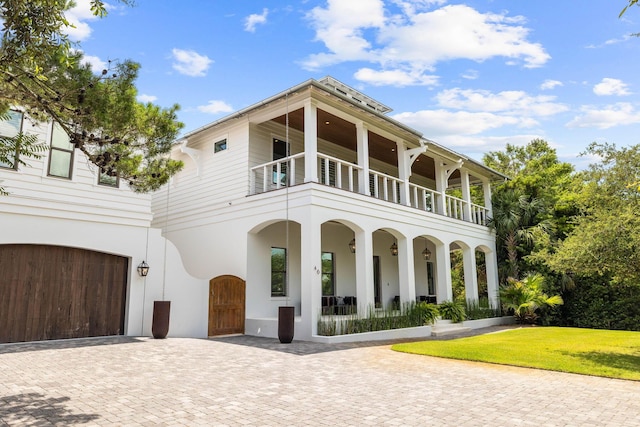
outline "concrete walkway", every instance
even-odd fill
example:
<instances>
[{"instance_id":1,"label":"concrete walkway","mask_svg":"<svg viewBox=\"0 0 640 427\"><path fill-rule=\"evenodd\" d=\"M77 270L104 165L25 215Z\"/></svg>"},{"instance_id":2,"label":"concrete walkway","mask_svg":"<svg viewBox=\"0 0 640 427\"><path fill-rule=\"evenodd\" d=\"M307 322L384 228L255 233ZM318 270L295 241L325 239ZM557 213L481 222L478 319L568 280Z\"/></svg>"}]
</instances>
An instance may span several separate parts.
<instances>
[{"instance_id":1,"label":"concrete walkway","mask_svg":"<svg viewBox=\"0 0 640 427\"><path fill-rule=\"evenodd\" d=\"M271 339L239 336L212 340L171 338L164 340L121 337L20 344L0 345L0 425L41 426L56 425L183 426L507 426L640 426L640 383L485 364L464 362L396 353L380 343L330 345L298 342L286 345Z\"/></svg>"}]
</instances>

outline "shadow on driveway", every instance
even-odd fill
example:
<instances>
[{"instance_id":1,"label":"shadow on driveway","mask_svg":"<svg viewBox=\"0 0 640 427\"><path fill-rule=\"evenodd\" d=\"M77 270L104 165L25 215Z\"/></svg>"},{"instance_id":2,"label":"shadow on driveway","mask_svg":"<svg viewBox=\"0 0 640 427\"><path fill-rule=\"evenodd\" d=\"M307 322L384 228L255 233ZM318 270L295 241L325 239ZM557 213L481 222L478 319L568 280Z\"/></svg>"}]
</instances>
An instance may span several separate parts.
<instances>
[{"instance_id":1,"label":"shadow on driveway","mask_svg":"<svg viewBox=\"0 0 640 427\"><path fill-rule=\"evenodd\" d=\"M11 425L35 426L56 425L66 425L85 424L96 420L101 417L96 414L73 414L64 404L70 400L69 396L56 398L37 393L24 393L0 398L0 420Z\"/></svg>"}]
</instances>

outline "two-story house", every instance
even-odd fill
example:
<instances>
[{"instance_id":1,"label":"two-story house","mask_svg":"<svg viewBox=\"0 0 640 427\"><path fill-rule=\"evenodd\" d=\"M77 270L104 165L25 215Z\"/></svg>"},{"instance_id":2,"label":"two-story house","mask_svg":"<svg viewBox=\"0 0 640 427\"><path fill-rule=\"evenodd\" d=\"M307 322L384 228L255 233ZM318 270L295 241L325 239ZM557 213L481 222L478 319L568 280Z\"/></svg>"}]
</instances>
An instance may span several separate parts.
<instances>
[{"instance_id":1,"label":"two-story house","mask_svg":"<svg viewBox=\"0 0 640 427\"><path fill-rule=\"evenodd\" d=\"M420 133L387 116L390 108L329 77L319 80L309 80L185 135L176 145L172 157L183 160L186 166L167 187L152 195L153 227L163 229L165 237L174 244L189 274L209 281L209 297L192 303L191 323L208 323L208 335L236 333L276 337L278 306L295 306L295 339L317 340L318 320L327 315L342 315L410 301L452 301L451 251L462 251L465 298L473 301L479 298L477 259L483 259L486 289L481 292L496 306L498 281L494 232L485 224L491 215L491 183L506 178L481 164L423 137Z\"/></svg>"},{"instance_id":2,"label":"two-story house","mask_svg":"<svg viewBox=\"0 0 640 427\"><path fill-rule=\"evenodd\" d=\"M52 339L113 335L151 336L153 305L155 300L172 300L172 336L207 336L206 323L200 324L194 321L207 316L207 306L199 303L208 293L208 281L191 277L182 267L179 254L173 245L161 236L161 230L152 228L151 195L134 194L126 183L103 173L69 142L69 138L56 124L33 122L18 109L9 112L9 120L0 121L0 136L13 137L20 132L37 136L40 143L47 145L40 159L22 159L27 165L19 165L15 158L9 163L0 163L0 183L10 195L0 196L0 343Z\"/></svg>"}]
</instances>

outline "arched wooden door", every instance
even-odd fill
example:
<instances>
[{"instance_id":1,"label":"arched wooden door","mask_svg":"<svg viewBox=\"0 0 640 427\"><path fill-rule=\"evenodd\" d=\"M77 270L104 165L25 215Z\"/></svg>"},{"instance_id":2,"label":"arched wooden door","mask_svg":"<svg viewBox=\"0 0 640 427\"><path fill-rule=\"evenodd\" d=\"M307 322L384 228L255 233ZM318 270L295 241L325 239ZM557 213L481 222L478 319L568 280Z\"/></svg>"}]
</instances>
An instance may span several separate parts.
<instances>
[{"instance_id":1,"label":"arched wooden door","mask_svg":"<svg viewBox=\"0 0 640 427\"><path fill-rule=\"evenodd\" d=\"M243 334L245 322L245 281L235 276L229 275L223 275L210 280L209 299L209 311L208 334L210 336L233 334Z\"/></svg>"}]
</instances>

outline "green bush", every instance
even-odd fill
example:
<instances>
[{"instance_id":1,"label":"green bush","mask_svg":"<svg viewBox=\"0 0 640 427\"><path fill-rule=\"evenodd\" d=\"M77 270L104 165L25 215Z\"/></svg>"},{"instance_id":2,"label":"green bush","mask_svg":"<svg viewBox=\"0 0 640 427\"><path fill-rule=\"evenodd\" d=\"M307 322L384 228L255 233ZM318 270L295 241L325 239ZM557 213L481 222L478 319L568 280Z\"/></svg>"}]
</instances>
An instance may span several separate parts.
<instances>
[{"instance_id":1,"label":"green bush","mask_svg":"<svg viewBox=\"0 0 640 427\"><path fill-rule=\"evenodd\" d=\"M501 312L500 307L492 307L489 303L488 298L485 298L480 301L466 301L465 306L466 320L473 320L489 318L497 317L501 317Z\"/></svg>"},{"instance_id":2,"label":"green bush","mask_svg":"<svg viewBox=\"0 0 640 427\"><path fill-rule=\"evenodd\" d=\"M466 318L465 308L460 302L448 301L444 301L438 305L438 309L442 318L445 319L450 320L454 323L458 323L464 321Z\"/></svg>"}]
</instances>

